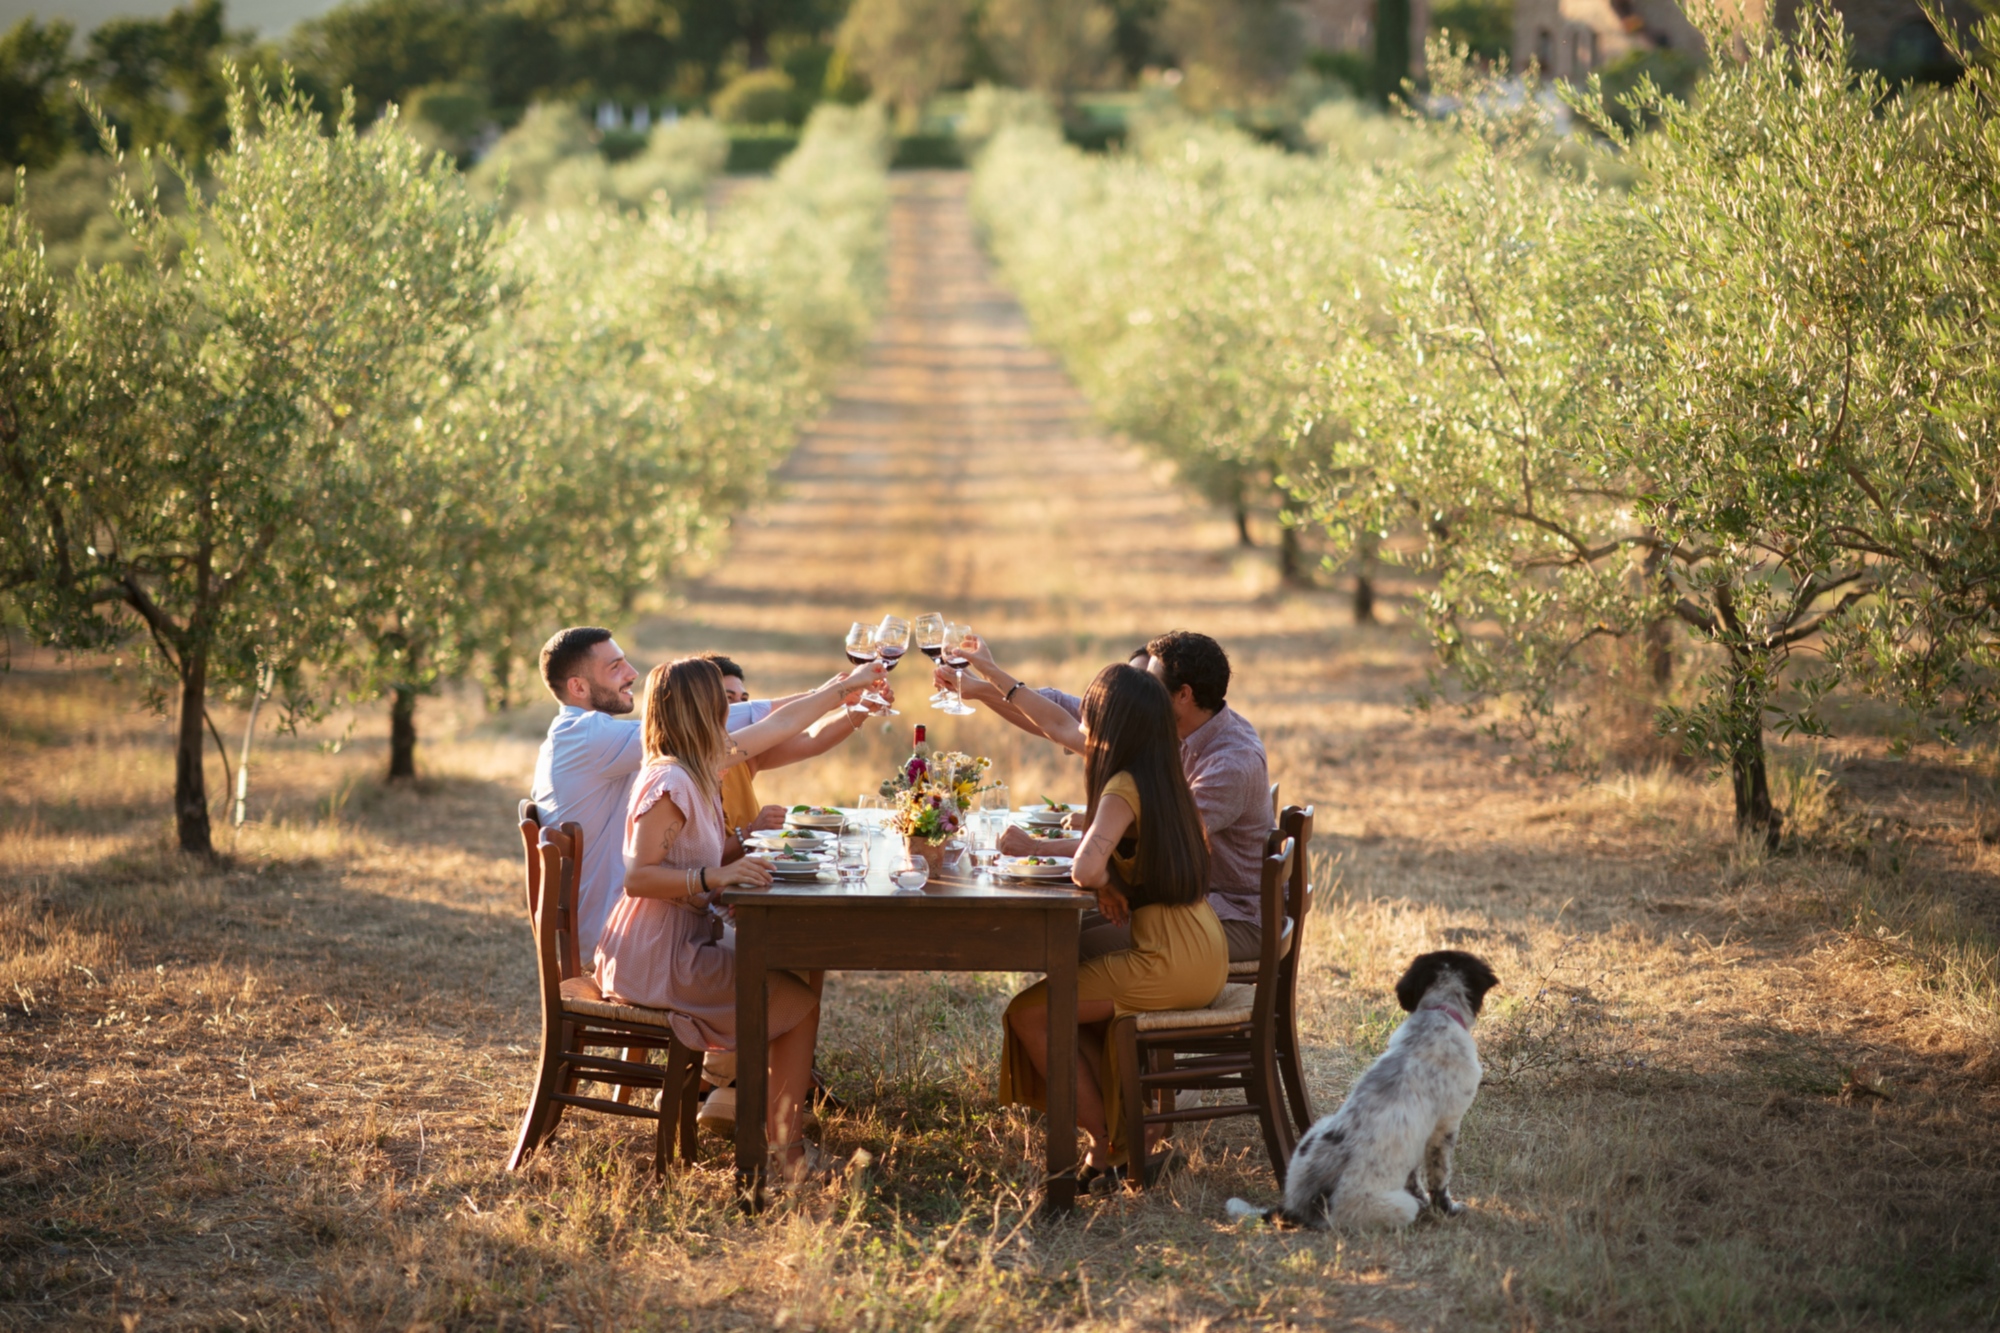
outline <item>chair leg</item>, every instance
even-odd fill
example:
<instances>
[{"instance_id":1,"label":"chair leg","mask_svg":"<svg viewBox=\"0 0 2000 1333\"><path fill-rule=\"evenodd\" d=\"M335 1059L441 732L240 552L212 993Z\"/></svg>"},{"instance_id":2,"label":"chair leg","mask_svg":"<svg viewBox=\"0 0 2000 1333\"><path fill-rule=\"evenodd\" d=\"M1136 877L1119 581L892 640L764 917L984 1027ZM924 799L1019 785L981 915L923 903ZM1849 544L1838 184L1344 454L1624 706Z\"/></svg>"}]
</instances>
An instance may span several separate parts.
<instances>
[{"instance_id":1,"label":"chair leg","mask_svg":"<svg viewBox=\"0 0 2000 1333\"><path fill-rule=\"evenodd\" d=\"M666 1052L658 1108L657 1140L655 1174L664 1177L667 1162L674 1154L676 1137L681 1139L682 1157L688 1158L686 1136L683 1128L684 1093L690 1073L687 1048L674 1039Z\"/></svg>"},{"instance_id":2,"label":"chair leg","mask_svg":"<svg viewBox=\"0 0 2000 1333\"><path fill-rule=\"evenodd\" d=\"M1276 1017L1276 1038L1278 1063L1293 1127L1294 1138L1302 1137L1314 1121L1305 1084L1296 1027L1294 1007L1288 1002Z\"/></svg>"},{"instance_id":3,"label":"chair leg","mask_svg":"<svg viewBox=\"0 0 2000 1333\"><path fill-rule=\"evenodd\" d=\"M1284 1188L1290 1156L1294 1143L1281 1094L1276 1063L1270 1052L1253 1052L1249 1094L1254 1103L1279 1189Z\"/></svg>"},{"instance_id":4,"label":"chair leg","mask_svg":"<svg viewBox=\"0 0 2000 1333\"><path fill-rule=\"evenodd\" d=\"M1136 1019L1130 1016L1114 1020L1110 1034L1116 1048L1116 1065L1127 1158L1127 1181L1143 1189L1146 1183L1147 1148L1145 1130L1146 1113L1144 1092L1140 1079L1140 1062L1138 1052Z\"/></svg>"},{"instance_id":5,"label":"chair leg","mask_svg":"<svg viewBox=\"0 0 2000 1333\"><path fill-rule=\"evenodd\" d=\"M1153 1048L1148 1051L1147 1063L1152 1073L1171 1072L1176 1066L1176 1054L1169 1048ZM1176 1089L1164 1086L1154 1089L1157 1114L1171 1114L1176 1108Z\"/></svg>"},{"instance_id":6,"label":"chair leg","mask_svg":"<svg viewBox=\"0 0 2000 1333\"><path fill-rule=\"evenodd\" d=\"M562 1108L553 1098L559 1089L566 1085L563 1076L569 1069L559 1051L551 1051L545 1047L514 1149L508 1164L509 1171L518 1171L544 1141L549 1138L559 1121Z\"/></svg>"},{"instance_id":7,"label":"chair leg","mask_svg":"<svg viewBox=\"0 0 2000 1333\"><path fill-rule=\"evenodd\" d=\"M703 1059L702 1052L688 1048L681 1048L685 1062L678 1112L680 1154L684 1163L695 1164L698 1155L697 1134L697 1116L700 1100L700 1088Z\"/></svg>"}]
</instances>

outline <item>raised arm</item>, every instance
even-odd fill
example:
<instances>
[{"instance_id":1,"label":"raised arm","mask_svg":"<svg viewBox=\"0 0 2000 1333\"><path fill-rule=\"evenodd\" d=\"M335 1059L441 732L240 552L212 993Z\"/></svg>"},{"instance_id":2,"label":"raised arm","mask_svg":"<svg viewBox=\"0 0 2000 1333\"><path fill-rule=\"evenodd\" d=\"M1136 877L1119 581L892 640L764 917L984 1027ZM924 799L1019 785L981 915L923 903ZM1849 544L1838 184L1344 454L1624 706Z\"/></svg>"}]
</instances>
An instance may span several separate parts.
<instances>
[{"instance_id":1,"label":"raised arm","mask_svg":"<svg viewBox=\"0 0 2000 1333\"><path fill-rule=\"evenodd\" d=\"M762 754L797 735L839 704L844 695L882 681L887 675L879 662L872 662L847 673L838 674L814 690L796 697L772 711L762 720L729 735L733 745L721 765L725 768Z\"/></svg>"},{"instance_id":2,"label":"raised arm","mask_svg":"<svg viewBox=\"0 0 2000 1333\"><path fill-rule=\"evenodd\" d=\"M1003 701L1019 711L1037 732L1073 753L1081 754L1088 746L1078 721L1059 706L1032 690L1021 686L1021 682L998 666L993 660L989 644L981 638L975 637L967 641L966 651L969 663L976 673L997 690Z\"/></svg>"},{"instance_id":3,"label":"raised arm","mask_svg":"<svg viewBox=\"0 0 2000 1333\"><path fill-rule=\"evenodd\" d=\"M990 683L975 676L967 676L961 681L961 695L967 701L983 705L997 716L1024 732L1041 739L1049 739L1021 710L1003 698L1000 690ZM934 683L942 688L953 684L955 675L951 668L939 666L934 673Z\"/></svg>"}]
</instances>

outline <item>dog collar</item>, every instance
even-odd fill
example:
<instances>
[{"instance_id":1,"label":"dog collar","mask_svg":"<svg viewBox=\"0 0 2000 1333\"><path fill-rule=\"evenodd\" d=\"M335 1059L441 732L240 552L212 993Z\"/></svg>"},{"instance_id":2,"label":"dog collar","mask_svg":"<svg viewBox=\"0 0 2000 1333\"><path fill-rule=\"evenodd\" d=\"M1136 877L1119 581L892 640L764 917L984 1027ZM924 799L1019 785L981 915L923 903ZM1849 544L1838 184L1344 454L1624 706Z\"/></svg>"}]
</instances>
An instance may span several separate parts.
<instances>
[{"instance_id":1,"label":"dog collar","mask_svg":"<svg viewBox=\"0 0 2000 1333\"><path fill-rule=\"evenodd\" d=\"M1469 1033L1469 1023L1455 1008L1445 1005L1440 1005L1436 1007L1443 1012L1462 1028Z\"/></svg>"}]
</instances>

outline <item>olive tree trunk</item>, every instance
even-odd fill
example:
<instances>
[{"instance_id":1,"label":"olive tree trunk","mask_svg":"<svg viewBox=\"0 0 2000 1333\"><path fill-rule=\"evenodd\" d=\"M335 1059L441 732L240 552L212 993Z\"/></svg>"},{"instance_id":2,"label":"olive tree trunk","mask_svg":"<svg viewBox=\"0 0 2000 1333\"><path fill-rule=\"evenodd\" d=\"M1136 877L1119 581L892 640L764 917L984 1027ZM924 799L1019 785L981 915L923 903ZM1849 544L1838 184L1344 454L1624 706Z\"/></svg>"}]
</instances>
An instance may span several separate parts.
<instances>
[{"instance_id":1,"label":"olive tree trunk","mask_svg":"<svg viewBox=\"0 0 2000 1333\"><path fill-rule=\"evenodd\" d=\"M412 686L398 684L392 690L390 750L388 781L416 778L415 751L417 742L416 719L418 692Z\"/></svg>"},{"instance_id":2,"label":"olive tree trunk","mask_svg":"<svg viewBox=\"0 0 2000 1333\"><path fill-rule=\"evenodd\" d=\"M1739 834L1759 834L1769 847L1777 847L1783 823L1783 815L1774 809L1770 794L1763 730L1764 690L1751 662L1739 657L1733 661L1729 700L1724 720L1735 807L1735 824Z\"/></svg>"},{"instance_id":3,"label":"olive tree trunk","mask_svg":"<svg viewBox=\"0 0 2000 1333\"><path fill-rule=\"evenodd\" d=\"M213 848L203 763L206 740L204 733L207 655L205 648L197 646L183 652L179 660L180 694L178 726L176 738L174 803L178 842L181 851L212 856Z\"/></svg>"}]
</instances>

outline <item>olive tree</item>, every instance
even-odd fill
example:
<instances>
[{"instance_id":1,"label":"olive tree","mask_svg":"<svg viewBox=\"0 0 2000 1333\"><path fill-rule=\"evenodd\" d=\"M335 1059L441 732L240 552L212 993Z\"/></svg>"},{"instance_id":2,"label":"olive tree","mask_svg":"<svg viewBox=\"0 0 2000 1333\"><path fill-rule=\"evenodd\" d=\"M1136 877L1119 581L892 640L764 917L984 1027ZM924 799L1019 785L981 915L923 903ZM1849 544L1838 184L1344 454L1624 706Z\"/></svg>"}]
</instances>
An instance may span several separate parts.
<instances>
[{"instance_id":1,"label":"olive tree","mask_svg":"<svg viewBox=\"0 0 2000 1333\"><path fill-rule=\"evenodd\" d=\"M1995 275L1993 76L1977 70L1953 90L1898 93L1851 67L1837 14L1815 3L1791 37L1757 45L1710 33L1718 65L1691 106L1642 85L1627 108L1653 132L1624 138L1594 89L1572 99L1624 159L1634 182L1629 192L1544 166L1528 105L1496 97L1436 51L1436 88L1456 101L1474 140L1449 188L1405 191L1409 249L1392 274L1387 335L1351 342L1326 364L1300 428L1300 484L1341 542L1415 525L1422 540L1401 558L1436 576L1426 616L1442 658L1475 695L1513 694L1549 718L1592 638L1642 635L1665 619L1694 642L1704 666L1660 716L1662 726L1731 772L1739 827L1775 839L1781 826L1764 771L1767 728L1816 730L1825 695L1844 681L1894 697L1949 737L1992 717L2000 551L1995 535L1996 345L1988 314Z\"/></svg>"},{"instance_id":2,"label":"olive tree","mask_svg":"<svg viewBox=\"0 0 2000 1333\"><path fill-rule=\"evenodd\" d=\"M210 693L315 659L343 634L341 576L354 565L340 553L369 539L370 452L363 444L385 415L399 414L427 391L411 381L438 370L437 351L471 335L492 299L489 216L470 204L451 169L389 123L358 135L349 109L329 128L287 81L274 90L233 76L228 107L230 148L209 158L210 177L198 184L183 170L188 210L168 218L150 198L127 194L114 204L138 247L131 267L81 271L54 294L58 338L34 391L52 407L6 442L0 576L31 627L55 646L97 646L139 629L177 702L175 808L180 847L193 853L212 850L201 750ZM24 271L24 239L11 222L9 275Z\"/></svg>"}]
</instances>

